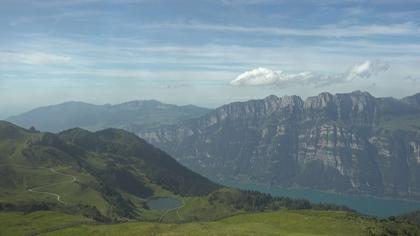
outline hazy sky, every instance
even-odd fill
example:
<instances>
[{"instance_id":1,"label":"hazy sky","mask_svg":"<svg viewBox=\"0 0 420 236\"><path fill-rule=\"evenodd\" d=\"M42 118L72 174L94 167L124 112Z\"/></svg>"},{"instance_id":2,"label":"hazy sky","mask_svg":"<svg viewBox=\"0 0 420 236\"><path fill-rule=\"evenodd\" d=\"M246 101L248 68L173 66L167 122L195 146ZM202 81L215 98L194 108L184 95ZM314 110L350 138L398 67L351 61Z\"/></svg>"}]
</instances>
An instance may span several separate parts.
<instances>
[{"instance_id":1,"label":"hazy sky","mask_svg":"<svg viewBox=\"0 0 420 236\"><path fill-rule=\"evenodd\" d=\"M192 104L213 107L232 101L264 97L273 94L280 96L287 94L296 94L305 97L315 95L322 91L336 92L367 91L376 96L391 96L400 97L420 92L420 1L395 1L389 0L367 1L354 0L328 1L211 0L0 0L0 119L37 106L76 100L98 104L119 102L137 99L157 99L165 102L179 104Z\"/></svg>"}]
</instances>

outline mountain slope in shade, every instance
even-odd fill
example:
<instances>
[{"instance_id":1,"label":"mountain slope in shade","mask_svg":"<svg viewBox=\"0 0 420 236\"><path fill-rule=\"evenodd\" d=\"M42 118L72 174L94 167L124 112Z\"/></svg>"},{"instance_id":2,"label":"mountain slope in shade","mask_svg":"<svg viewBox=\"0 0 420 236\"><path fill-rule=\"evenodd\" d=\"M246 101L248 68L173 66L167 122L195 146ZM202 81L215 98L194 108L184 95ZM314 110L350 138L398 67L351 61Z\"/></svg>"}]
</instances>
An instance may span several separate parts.
<instances>
[{"instance_id":1,"label":"mountain slope in shade","mask_svg":"<svg viewBox=\"0 0 420 236\"><path fill-rule=\"evenodd\" d=\"M80 102L68 102L56 105L41 107L16 116L12 116L7 120L20 126L28 128L32 126L42 131L56 132L72 128L78 127L94 131L106 128L121 128L130 131L135 131L140 128L157 126L163 124L171 124L186 119L198 117L211 110L191 105L181 106L166 104L153 100L145 100L143 101L132 101L115 105L96 105Z\"/></svg>"},{"instance_id":2,"label":"mountain slope in shade","mask_svg":"<svg viewBox=\"0 0 420 236\"><path fill-rule=\"evenodd\" d=\"M168 152L183 164L202 174L214 178L236 179L266 184L293 187L304 187L348 193L420 199L420 109L415 96L402 99L386 98L376 98L365 92L356 91L348 94L334 94L324 93L303 100L297 96L277 97L273 95L261 100L253 100L246 102L238 102L222 106L202 117L155 129L145 130L137 134Z\"/></svg>"}]
</instances>

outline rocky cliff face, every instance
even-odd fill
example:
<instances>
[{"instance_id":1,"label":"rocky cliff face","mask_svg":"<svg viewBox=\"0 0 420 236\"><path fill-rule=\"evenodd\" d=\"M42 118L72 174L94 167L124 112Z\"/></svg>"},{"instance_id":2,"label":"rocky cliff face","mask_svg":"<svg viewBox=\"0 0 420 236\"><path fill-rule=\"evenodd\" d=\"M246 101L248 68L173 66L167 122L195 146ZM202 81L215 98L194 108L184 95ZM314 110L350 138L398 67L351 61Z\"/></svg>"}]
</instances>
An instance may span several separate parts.
<instances>
[{"instance_id":1,"label":"rocky cliff face","mask_svg":"<svg viewBox=\"0 0 420 236\"><path fill-rule=\"evenodd\" d=\"M315 97L307 98L304 102L299 96L288 96L282 97L270 96L264 99L225 105L202 117L186 121L179 124L156 129L142 131L137 134L168 152L185 165L205 175L215 178L233 178L275 185L309 187L324 190L331 190L339 192L420 199L420 110L414 98L407 98L400 100L392 98L376 98L367 93L357 91L349 94L336 94L322 93Z\"/></svg>"}]
</instances>

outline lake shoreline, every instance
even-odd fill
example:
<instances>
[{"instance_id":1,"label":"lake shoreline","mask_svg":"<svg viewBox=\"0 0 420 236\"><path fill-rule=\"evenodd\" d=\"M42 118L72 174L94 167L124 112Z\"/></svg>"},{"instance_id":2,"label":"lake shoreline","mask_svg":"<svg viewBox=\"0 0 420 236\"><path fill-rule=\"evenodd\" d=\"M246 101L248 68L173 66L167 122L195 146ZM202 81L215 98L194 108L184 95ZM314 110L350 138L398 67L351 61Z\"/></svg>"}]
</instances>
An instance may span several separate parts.
<instances>
[{"instance_id":1,"label":"lake shoreline","mask_svg":"<svg viewBox=\"0 0 420 236\"><path fill-rule=\"evenodd\" d=\"M164 197L160 197L156 196L151 198L146 202L146 203L148 207L152 210L161 211L166 211L176 209L182 206L183 205L183 201L175 197L166 196Z\"/></svg>"},{"instance_id":2,"label":"lake shoreline","mask_svg":"<svg viewBox=\"0 0 420 236\"><path fill-rule=\"evenodd\" d=\"M314 189L307 187L300 186L292 187L288 187L277 185L272 185L255 182L249 182L231 179L225 180L227 179L210 179L213 181L221 184L225 181L228 181L237 182L241 184L250 184L257 185L269 188L281 188L293 191L300 191L304 190L315 191L321 193L333 194L346 196L363 197L376 198L380 200L389 200L404 201L411 202L420 203L420 200L411 199L407 198L395 198L391 197L381 196L366 194L355 194L349 193L337 192L333 190L322 190Z\"/></svg>"},{"instance_id":3,"label":"lake shoreline","mask_svg":"<svg viewBox=\"0 0 420 236\"><path fill-rule=\"evenodd\" d=\"M399 215L420 209L420 201L403 199L396 199L392 198L367 195L358 195L316 190L308 188L296 188L290 187L272 186L265 184L227 179L211 179L216 182L231 187L248 190L253 190L268 193L274 196L280 196L305 199L313 203L326 203L340 205L344 205L355 210L364 215L385 218L391 216Z\"/></svg>"}]
</instances>

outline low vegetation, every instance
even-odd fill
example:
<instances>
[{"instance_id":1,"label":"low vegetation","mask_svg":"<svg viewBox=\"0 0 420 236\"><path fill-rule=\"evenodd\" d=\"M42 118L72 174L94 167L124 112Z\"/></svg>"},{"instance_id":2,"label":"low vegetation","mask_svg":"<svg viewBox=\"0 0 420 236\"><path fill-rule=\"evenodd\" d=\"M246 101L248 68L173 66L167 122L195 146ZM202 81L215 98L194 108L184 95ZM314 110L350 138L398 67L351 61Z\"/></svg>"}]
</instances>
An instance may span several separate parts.
<instances>
[{"instance_id":1,"label":"low vegetation","mask_svg":"<svg viewBox=\"0 0 420 236\"><path fill-rule=\"evenodd\" d=\"M344 206L340 206L331 204L325 204L321 203L317 204L314 204L304 199L293 199L286 197L274 197L269 194L263 193L256 191L230 189L226 188L224 189L220 189L210 194L209 199L211 203L215 202L224 204L230 206L234 209L253 212L257 211L285 209L294 210L314 209L319 210L347 211L354 211Z\"/></svg>"},{"instance_id":2,"label":"low vegetation","mask_svg":"<svg viewBox=\"0 0 420 236\"><path fill-rule=\"evenodd\" d=\"M353 213L330 211L300 210L281 210L279 211L247 214L241 214L215 221L207 222L193 222L180 224L148 222L131 222L115 224L99 224L80 216L73 216L47 211L40 211L28 214L16 213L0 213L0 231L7 235L57 235L61 236L70 235L192 235L316 235L396 235L419 235L419 228L409 224L384 221L363 217Z\"/></svg>"}]
</instances>

